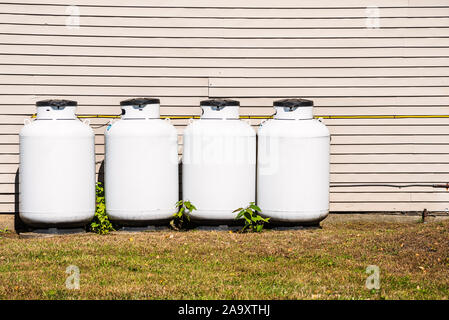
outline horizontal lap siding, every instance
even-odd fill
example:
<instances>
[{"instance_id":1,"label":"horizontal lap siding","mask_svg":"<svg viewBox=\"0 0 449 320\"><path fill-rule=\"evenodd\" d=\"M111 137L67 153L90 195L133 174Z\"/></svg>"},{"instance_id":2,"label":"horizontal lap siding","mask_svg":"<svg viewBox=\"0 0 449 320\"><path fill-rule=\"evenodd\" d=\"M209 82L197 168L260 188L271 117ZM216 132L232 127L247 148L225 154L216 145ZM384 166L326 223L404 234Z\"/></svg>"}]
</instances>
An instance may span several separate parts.
<instances>
[{"instance_id":1,"label":"horizontal lap siding","mask_svg":"<svg viewBox=\"0 0 449 320\"><path fill-rule=\"evenodd\" d=\"M331 189L331 211L418 211L424 208L434 211L447 211L449 194L446 190L422 186L398 189L387 186L397 184L445 184L449 179L449 97L449 4L443 0L313 1L280 0L275 3L271 1L203 0L147 1L131 0L126 2L95 0L11 0L0 4L0 213L14 212L17 197L15 181L19 158L18 133L25 119L35 112L34 102L55 96L79 101L78 114L86 116L119 114L118 101L133 96L156 96L161 98L163 116L170 116L179 133L180 156L182 152L182 136L187 120L175 118L200 114L199 101L209 97L232 97L241 100L241 115L257 117L248 120L256 129L262 120L256 118L273 114L272 101L277 98L298 96L315 100L315 116L321 116L331 132L331 183L336 186ZM104 156L104 126L111 119L94 118L90 121L95 132L97 170ZM67 6L76 4L80 9L81 29L65 28ZM366 29L366 6L379 6L380 29ZM369 185L362 187L352 186L360 183ZM395 119L390 116L410 116Z\"/></svg>"}]
</instances>

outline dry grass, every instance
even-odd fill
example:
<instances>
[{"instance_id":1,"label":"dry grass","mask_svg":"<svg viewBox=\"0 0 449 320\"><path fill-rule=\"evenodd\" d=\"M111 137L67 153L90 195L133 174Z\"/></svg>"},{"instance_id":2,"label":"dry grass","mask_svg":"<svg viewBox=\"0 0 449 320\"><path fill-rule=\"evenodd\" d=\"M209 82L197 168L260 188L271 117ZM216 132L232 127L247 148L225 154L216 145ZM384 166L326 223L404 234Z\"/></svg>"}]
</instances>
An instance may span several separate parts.
<instances>
[{"instance_id":1,"label":"dry grass","mask_svg":"<svg viewBox=\"0 0 449 320\"><path fill-rule=\"evenodd\" d=\"M384 299L447 299L449 295L449 222L424 224L418 223L325 222L322 229L279 231L266 231L261 234L240 234L223 231L154 232L100 236L94 235L57 237L48 239L20 239L15 235L0 234L0 298L5 299ZM381 272L381 289L370 291L365 288L366 275L365 270L368 265L379 265ZM80 290L69 290L65 288L66 270L67 265L77 265L81 271Z\"/></svg>"}]
</instances>

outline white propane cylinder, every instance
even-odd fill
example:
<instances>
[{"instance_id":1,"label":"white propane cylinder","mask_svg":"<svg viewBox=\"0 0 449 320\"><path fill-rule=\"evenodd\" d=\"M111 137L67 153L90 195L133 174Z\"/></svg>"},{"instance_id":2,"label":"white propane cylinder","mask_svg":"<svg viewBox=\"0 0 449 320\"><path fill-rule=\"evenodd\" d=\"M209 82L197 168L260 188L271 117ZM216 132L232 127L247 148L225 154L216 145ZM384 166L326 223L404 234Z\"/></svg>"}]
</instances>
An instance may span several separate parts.
<instances>
[{"instance_id":1,"label":"white propane cylinder","mask_svg":"<svg viewBox=\"0 0 449 320\"><path fill-rule=\"evenodd\" d=\"M24 223L30 226L40 228L63 227L77 227L85 225L93 218L95 211L95 167L94 134L89 125L79 121L75 115L77 101L61 100L45 100L36 102L37 110L36 120L25 125L20 132L20 160L19 179L20 183L19 204L20 216Z\"/></svg>"},{"instance_id":2,"label":"white propane cylinder","mask_svg":"<svg viewBox=\"0 0 449 320\"><path fill-rule=\"evenodd\" d=\"M183 180L183 199L191 201L197 209L190 213L191 218L206 224L232 223L237 214L232 211L240 207L244 207L255 201L255 190L256 134L249 124L239 119L239 101L224 99L213 99L201 101L202 114L200 119L189 124L184 133L183 164L182 168Z\"/></svg>"},{"instance_id":3,"label":"white propane cylinder","mask_svg":"<svg viewBox=\"0 0 449 320\"><path fill-rule=\"evenodd\" d=\"M106 210L110 219L125 226L139 226L163 223L170 219L176 211L175 205L178 200L178 161L177 132L174 126L168 121L160 119L160 104L159 99L151 98L138 98L121 101L122 114L121 119L108 126L105 133L105 198Z\"/></svg>"},{"instance_id":4,"label":"white propane cylinder","mask_svg":"<svg viewBox=\"0 0 449 320\"><path fill-rule=\"evenodd\" d=\"M257 199L263 215L271 218L272 222L303 224L316 224L327 216L329 211L329 157L330 135L326 126L320 121L313 119L313 101L302 99L285 99L273 102L276 110L274 118L262 123L258 132L258 148Z\"/></svg>"}]
</instances>

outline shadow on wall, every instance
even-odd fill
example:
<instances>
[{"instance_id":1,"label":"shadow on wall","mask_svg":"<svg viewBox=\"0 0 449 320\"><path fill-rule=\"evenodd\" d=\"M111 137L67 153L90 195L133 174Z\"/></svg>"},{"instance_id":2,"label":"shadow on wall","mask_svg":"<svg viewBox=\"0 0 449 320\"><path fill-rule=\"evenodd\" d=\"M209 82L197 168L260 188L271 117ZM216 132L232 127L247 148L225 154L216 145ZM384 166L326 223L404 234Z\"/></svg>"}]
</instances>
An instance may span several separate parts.
<instances>
[{"instance_id":1,"label":"shadow on wall","mask_svg":"<svg viewBox=\"0 0 449 320\"><path fill-rule=\"evenodd\" d=\"M181 160L178 164L178 188L179 186L178 193L178 199L180 200L184 199L181 197L183 196L182 191L182 164Z\"/></svg>"},{"instance_id":2,"label":"shadow on wall","mask_svg":"<svg viewBox=\"0 0 449 320\"><path fill-rule=\"evenodd\" d=\"M14 228L17 233L28 231L26 226L20 218L19 213L19 169L17 169L15 176L15 190L14 206L15 204L14 213Z\"/></svg>"},{"instance_id":3,"label":"shadow on wall","mask_svg":"<svg viewBox=\"0 0 449 320\"><path fill-rule=\"evenodd\" d=\"M98 173L98 182L100 182L104 187L104 160L102 160L100 166Z\"/></svg>"}]
</instances>

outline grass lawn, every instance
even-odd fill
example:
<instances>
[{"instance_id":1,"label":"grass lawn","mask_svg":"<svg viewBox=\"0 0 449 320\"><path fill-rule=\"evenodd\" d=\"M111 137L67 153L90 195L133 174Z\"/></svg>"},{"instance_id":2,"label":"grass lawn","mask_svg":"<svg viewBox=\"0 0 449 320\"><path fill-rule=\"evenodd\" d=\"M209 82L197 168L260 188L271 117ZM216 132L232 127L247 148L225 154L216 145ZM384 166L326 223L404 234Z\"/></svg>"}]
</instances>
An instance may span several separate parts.
<instances>
[{"instance_id":1,"label":"grass lawn","mask_svg":"<svg viewBox=\"0 0 449 320\"><path fill-rule=\"evenodd\" d=\"M355 221L335 221L328 219L323 222L321 229L274 231L268 230L260 234L242 234L225 231L151 232L128 234L65 236L43 239L19 239L17 235L0 233L0 299L7 299L447 299L449 295L449 221L430 223L410 223ZM79 266L80 274L80 290L69 290L65 288L66 268L69 264ZM369 290L364 287L367 276L365 272L367 265L377 265L380 269L380 290Z\"/></svg>"}]
</instances>

